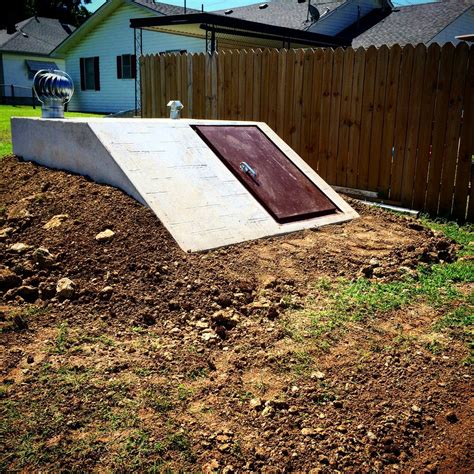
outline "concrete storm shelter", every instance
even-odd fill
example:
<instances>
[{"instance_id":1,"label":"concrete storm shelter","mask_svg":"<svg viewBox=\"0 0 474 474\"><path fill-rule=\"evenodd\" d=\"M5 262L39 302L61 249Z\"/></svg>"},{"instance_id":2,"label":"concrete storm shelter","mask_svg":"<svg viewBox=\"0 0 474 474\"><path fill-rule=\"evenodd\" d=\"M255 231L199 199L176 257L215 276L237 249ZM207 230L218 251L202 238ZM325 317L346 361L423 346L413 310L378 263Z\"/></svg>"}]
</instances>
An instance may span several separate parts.
<instances>
[{"instance_id":1,"label":"concrete storm shelter","mask_svg":"<svg viewBox=\"0 0 474 474\"><path fill-rule=\"evenodd\" d=\"M202 251L245 241L343 222L358 217L357 213L306 163L264 123L183 119L54 119L12 118L13 149L16 155L52 168L65 170L88 176L97 182L111 185L121 189L152 209L184 251Z\"/></svg>"}]
</instances>

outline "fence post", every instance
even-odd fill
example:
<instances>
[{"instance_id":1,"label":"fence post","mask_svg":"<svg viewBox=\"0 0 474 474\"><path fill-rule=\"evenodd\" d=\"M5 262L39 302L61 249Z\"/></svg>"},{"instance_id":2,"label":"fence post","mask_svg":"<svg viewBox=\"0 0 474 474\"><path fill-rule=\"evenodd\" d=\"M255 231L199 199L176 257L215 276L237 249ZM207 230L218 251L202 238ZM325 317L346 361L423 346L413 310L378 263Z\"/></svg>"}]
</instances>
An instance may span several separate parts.
<instances>
[{"instance_id":1,"label":"fence post","mask_svg":"<svg viewBox=\"0 0 474 474\"><path fill-rule=\"evenodd\" d=\"M11 98L12 102L12 105L14 105L15 101L15 92L14 85L12 84L10 85L11 89L11 94L12 100Z\"/></svg>"},{"instance_id":2,"label":"fence post","mask_svg":"<svg viewBox=\"0 0 474 474\"><path fill-rule=\"evenodd\" d=\"M32 92L32 105L33 109L37 108L35 106L35 95L33 86L31 90Z\"/></svg>"}]
</instances>

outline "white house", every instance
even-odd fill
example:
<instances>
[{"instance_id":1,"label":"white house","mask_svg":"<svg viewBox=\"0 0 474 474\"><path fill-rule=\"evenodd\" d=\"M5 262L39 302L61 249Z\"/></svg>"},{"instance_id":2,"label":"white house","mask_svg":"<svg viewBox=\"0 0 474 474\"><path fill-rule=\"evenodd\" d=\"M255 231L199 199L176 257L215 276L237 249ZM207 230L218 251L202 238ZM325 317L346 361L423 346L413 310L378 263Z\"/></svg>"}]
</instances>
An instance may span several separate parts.
<instances>
[{"instance_id":1,"label":"white house","mask_svg":"<svg viewBox=\"0 0 474 474\"><path fill-rule=\"evenodd\" d=\"M0 30L0 96L5 101L17 103L32 103L32 78L39 69L51 68L65 69L65 62L62 58L51 59L50 54L53 49L74 31L74 27L62 23L56 19L40 17L31 17L15 25L10 29Z\"/></svg>"},{"instance_id":2,"label":"white house","mask_svg":"<svg viewBox=\"0 0 474 474\"><path fill-rule=\"evenodd\" d=\"M69 37L53 51L54 58L65 58L65 66L75 85L75 92L68 109L95 112L117 112L133 109L135 104L135 83L136 67L134 44L134 33L130 26L130 18L184 14L183 8L145 0L109 0ZM186 52L201 52L205 50L205 40L171 34L143 31L143 53Z\"/></svg>"},{"instance_id":3,"label":"white house","mask_svg":"<svg viewBox=\"0 0 474 474\"><path fill-rule=\"evenodd\" d=\"M267 47L348 46L350 41L336 41L336 36L342 31L361 20L371 12L376 11L378 19L390 12L390 0L312 0L311 4L319 7L325 14L317 21L308 14L308 3L295 0L274 0L267 3L257 3L244 7L210 13L201 13L188 9L186 17L183 8L151 0L109 0L70 36L53 51L52 56L65 59L66 69L76 84L76 91L69 105L70 110L101 112L117 112L133 109L135 105L135 88L136 66L134 32L130 25L130 20L157 20L151 31L143 26L142 49L143 54L173 52L203 52L209 49ZM217 39L210 44L212 35Z\"/></svg>"}]
</instances>

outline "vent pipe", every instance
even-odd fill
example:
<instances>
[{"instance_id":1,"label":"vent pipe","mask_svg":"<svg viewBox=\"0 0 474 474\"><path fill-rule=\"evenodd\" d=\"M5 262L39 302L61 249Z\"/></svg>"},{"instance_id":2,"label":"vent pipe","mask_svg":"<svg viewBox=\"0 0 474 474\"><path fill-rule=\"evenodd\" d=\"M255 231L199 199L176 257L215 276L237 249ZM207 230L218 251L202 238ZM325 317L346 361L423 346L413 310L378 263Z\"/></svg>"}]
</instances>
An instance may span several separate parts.
<instances>
[{"instance_id":1,"label":"vent pipe","mask_svg":"<svg viewBox=\"0 0 474 474\"><path fill-rule=\"evenodd\" d=\"M64 105L69 102L73 94L74 90L73 82L69 75L63 71L57 70L39 70L35 75L33 79L33 89L38 99L42 104L42 118L64 118Z\"/></svg>"},{"instance_id":2,"label":"vent pipe","mask_svg":"<svg viewBox=\"0 0 474 474\"><path fill-rule=\"evenodd\" d=\"M168 102L167 106L170 107L170 119L180 119L181 117L181 111L184 107L182 103L178 100L172 100Z\"/></svg>"}]
</instances>

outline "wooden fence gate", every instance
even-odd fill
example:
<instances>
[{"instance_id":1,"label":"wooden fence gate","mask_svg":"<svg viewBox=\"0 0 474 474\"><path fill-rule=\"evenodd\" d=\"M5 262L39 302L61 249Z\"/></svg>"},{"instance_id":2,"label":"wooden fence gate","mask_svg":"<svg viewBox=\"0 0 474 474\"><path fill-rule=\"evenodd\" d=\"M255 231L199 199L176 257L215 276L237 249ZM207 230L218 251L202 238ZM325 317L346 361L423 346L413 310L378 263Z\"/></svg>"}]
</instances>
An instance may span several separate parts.
<instances>
[{"instance_id":1,"label":"wooden fence gate","mask_svg":"<svg viewBox=\"0 0 474 474\"><path fill-rule=\"evenodd\" d=\"M346 49L225 51L214 54L191 54L145 55L140 60L142 117L168 117L167 101L178 98L184 104L183 117L234 120L252 120L266 122L287 142L326 180L332 185L376 192L381 200L447 217L474 220L474 46L448 44L444 45L417 46Z\"/></svg>"}]
</instances>

